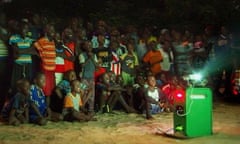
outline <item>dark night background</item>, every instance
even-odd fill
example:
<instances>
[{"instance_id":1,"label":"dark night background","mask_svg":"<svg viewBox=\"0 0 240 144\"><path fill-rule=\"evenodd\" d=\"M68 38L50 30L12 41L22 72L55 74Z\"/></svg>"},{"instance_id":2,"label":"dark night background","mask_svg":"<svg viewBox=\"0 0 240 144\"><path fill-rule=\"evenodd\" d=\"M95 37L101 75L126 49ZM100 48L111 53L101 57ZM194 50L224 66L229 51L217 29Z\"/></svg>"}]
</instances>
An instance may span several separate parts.
<instances>
[{"instance_id":1,"label":"dark night background","mask_svg":"<svg viewBox=\"0 0 240 144\"><path fill-rule=\"evenodd\" d=\"M223 25L227 25L231 28L235 30L240 21L240 1L236 0L167 0L2 0L0 9L7 13L8 18L17 18L26 15L31 11L40 13L45 14L51 17L57 18L64 18L72 16L80 16L86 20L95 21L98 19L102 19L106 21L111 24L117 25L134 24L141 26L142 25L152 25L159 26L180 25L203 26L207 24ZM7 3L3 1L12 1Z\"/></svg>"}]
</instances>

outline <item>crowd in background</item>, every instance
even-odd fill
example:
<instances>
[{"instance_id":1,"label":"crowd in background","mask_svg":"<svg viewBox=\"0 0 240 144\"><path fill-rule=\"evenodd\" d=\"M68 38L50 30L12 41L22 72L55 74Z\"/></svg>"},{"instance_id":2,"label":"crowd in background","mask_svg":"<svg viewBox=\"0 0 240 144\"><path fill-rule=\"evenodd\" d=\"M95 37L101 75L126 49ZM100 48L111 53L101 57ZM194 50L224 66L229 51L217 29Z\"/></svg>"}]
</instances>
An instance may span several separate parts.
<instances>
[{"instance_id":1,"label":"crowd in background","mask_svg":"<svg viewBox=\"0 0 240 144\"><path fill-rule=\"evenodd\" d=\"M172 100L171 93L171 89L184 88L184 83L179 82L179 78L184 75L189 73L193 67L203 68L208 66L208 71L213 74L218 71L226 73L230 73L229 66L238 68L239 55L238 35L234 33L230 33L227 27L222 26L218 29L213 26L207 26L201 30L195 30L188 28L171 27L157 28L153 26L140 27L132 25L121 27L110 25L105 21L101 20L94 22L85 21L79 17L71 17L68 19L51 19L35 13L30 16L24 17L20 19L7 19L3 13L0 13L0 87L1 91L0 104L2 111L4 111L10 123L16 125L27 121L33 122L42 125L46 124L47 120L59 121L60 120L66 120L70 121L77 120L82 121L95 120L94 116L96 112L112 112L113 109L121 109L127 112L146 113L146 119L152 119L151 114L166 111L171 111ZM196 61L197 56L201 62ZM226 74L229 78L231 74ZM171 84L166 88L166 84ZM203 65L199 64L203 61Z\"/></svg>"}]
</instances>

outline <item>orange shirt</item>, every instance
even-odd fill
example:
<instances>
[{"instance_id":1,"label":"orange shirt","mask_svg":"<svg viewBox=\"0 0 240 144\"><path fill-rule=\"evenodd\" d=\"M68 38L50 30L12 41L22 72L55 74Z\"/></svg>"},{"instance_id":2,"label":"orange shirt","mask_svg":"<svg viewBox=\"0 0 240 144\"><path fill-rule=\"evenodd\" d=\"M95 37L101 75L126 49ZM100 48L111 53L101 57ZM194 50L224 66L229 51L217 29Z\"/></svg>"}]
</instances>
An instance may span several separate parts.
<instances>
[{"instance_id":1,"label":"orange shirt","mask_svg":"<svg viewBox=\"0 0 240 144\"><path fill-rule=\"evenodd\" d=\"M39 54L42 62L42 66L44 70L50 71L54 71L56 66L55 60L56 58L56 52L55 43L52 41L47 40L49 39L42 37L44 38L41 38L37 41L34 43L34 45L38 51Z\"/></svg>"},{"instance_id":2,"label":"orange shirt","mask_svg":"<svg viewBox=\"0 0 240 144\"><path fill-rule=\"evenodd\" d=\"M76 94L75 97L72 93L68 93L64 99L64 108L73 108L78 111L80 110L79 107L83 105L82 98L81 100L80 94Z\"/></svg>"},{"instance_id":3,"label":"orange shirt","mask_svg":"<svg viewBox=\"0 0 240 144\"><path fill-rule=\"evenodd\" d=\"M163 59L161 52L158 50L155 51L151 50L150 52L149 50L143 58L143 60L145 63L149 63L151 65L150 68L151 71L154 75L160 72L161 72L161 67L160 63Z\"/></svg>"}]
</instances>

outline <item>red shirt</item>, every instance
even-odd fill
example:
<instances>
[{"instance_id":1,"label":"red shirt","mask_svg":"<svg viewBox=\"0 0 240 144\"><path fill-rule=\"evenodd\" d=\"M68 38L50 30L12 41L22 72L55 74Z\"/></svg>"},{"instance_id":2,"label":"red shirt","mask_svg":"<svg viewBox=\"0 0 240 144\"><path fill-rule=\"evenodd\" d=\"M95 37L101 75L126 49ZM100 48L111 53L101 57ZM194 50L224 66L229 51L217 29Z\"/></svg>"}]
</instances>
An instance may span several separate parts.
<instances>
[{"instance_id":1,"label":"red shirt","mask_svg":"<svg viewBox=\"0 0 240 144\"><path fill-rule=\"evenodd\" d=\"M94 74L94 78L95 82L97 82L99 78L102 74L106 73L106 69L102 67L98 67L95 71Z\"/></svg>"},{"instance_id":2,"label":"red shirt","mask_svg":"<svg viewBox=\"0 0 240 144\"><path fill-rule=\"evenodd\" d=\"M75 43L74 42L70 42L70 43L65 44L66 48L65 51L64 51L67 57L70 57L75 55ZM64 62L65 72L69 70L74 70L74 62L69 60L66 60L65 58Z\"/></svg>"}]
</instances>

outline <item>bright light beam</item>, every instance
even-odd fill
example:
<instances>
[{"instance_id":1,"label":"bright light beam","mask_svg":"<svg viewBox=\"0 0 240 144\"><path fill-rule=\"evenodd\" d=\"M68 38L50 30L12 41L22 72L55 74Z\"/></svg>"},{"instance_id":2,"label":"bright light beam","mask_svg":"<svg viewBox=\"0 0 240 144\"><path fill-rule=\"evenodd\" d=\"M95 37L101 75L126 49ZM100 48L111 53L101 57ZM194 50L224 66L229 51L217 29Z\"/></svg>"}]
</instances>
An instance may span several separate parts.
<instances>
[{"instance_id":1,"label":"bright light beam","mask_svg":"<svg viewBox=\"0 0 240 144\"><path fill-rule=\"evenodd\" d=\"M188 77L192 80L199 81L203 80L202 79L202 75L199 73L195 73L197 74L192 74Z\"/></svg>"}]
</instances>

